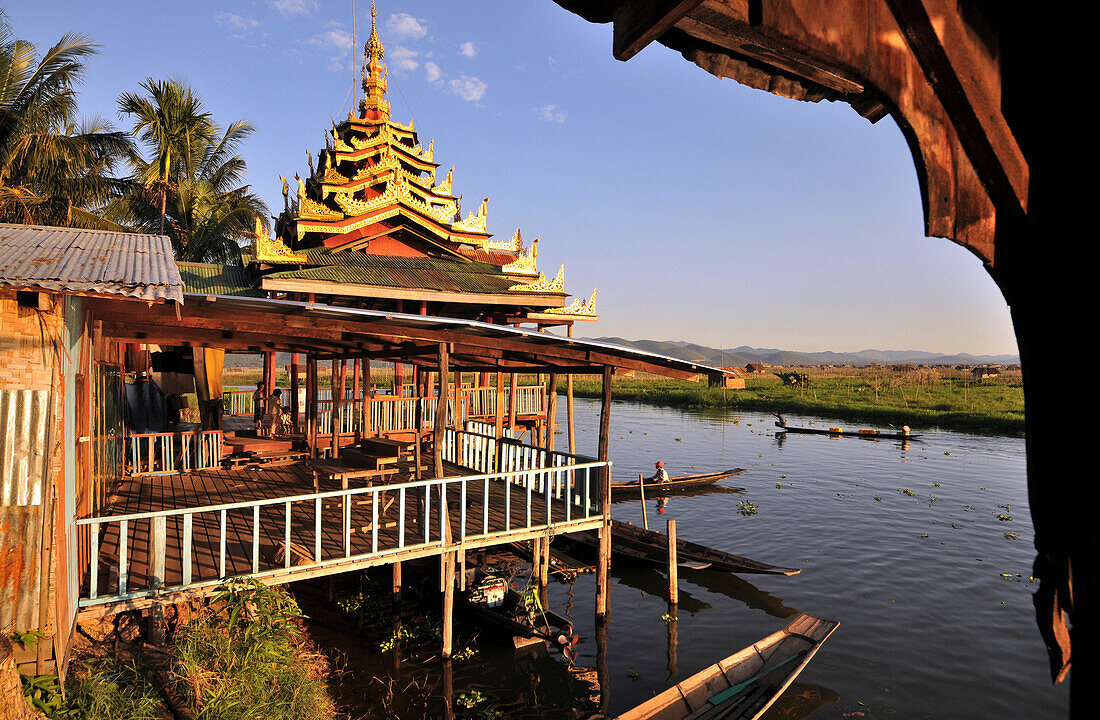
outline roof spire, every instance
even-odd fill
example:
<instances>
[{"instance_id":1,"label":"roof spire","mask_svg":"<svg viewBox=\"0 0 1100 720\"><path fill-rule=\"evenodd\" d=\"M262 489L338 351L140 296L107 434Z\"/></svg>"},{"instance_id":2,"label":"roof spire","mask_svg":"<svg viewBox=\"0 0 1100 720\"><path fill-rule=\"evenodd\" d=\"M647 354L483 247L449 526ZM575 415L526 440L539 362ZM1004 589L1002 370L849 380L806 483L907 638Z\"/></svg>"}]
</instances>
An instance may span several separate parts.
<instances>
[{"instance_id":1,"label":"roof spire","mask_svg":"<svg viewBox=\"0 0 1100 720\"><path fill-rule=\"evenodd\" d=\"M385 50L377 34L376 21L377 13L374 0L372 0L372 27L370 35L364 47L364 61L361 73L362 85L365 95L359 104L361 119L388 119L390 115L390 105L385 96L387 89L387 69L384 63Z\"/></svg>"}]
</instances>

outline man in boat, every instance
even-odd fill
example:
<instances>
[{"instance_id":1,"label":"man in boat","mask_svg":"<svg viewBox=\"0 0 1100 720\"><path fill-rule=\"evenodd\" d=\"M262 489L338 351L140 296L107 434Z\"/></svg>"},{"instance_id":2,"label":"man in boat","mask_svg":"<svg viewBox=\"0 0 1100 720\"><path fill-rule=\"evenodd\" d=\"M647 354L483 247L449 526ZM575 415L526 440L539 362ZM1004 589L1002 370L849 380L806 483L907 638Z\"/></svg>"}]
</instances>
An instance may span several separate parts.
<instances>
[{"instance_id":1,"label":"man in boat","mask_svg":"<svg viewBox=\"0 0 1100 720\"><path fill-rule=\"evenodd\" d=\"M664 468L662 461L659 460L655 462L655 475L650 478L646 480L659 484L663 484L669 481L669 477L666 470Z\"/></svg>"},{"instance_id":2,"label":"man in boat","mask_svg":"<svg viewBox=\"0 0 1100 720\"><path fill-rule=\"evenodd\" d=\"M910 427L907 425L903 425L900 429L900 433L903 435L908 436L910 433Z\"/></svg>"},{"instance_id":3,"label":"man in boat","mask_svg":"<svg viewBox=\"0 0 1100 720\"><path fill-rule=\"evenodd\" d=\"M775 423L777 427L785 428L787 423L786 419L782 415L781 413L772 413L777 419L776 423Z\"/></svg>"}]
</instances>

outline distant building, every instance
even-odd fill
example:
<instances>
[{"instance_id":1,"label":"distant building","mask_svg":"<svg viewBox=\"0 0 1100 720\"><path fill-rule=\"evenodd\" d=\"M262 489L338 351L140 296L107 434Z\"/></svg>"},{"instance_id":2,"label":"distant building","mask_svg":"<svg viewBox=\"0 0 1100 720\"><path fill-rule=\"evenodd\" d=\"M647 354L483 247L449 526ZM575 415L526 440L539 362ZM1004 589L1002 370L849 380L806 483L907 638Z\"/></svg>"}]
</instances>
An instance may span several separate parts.
<instances>
[{"instance_id":1,"label":"distant building","mask_svg":"<svg viewBox=\"0 0 1100 720\"><path fill-rule=\"evenodd\" d=\"M711 376L709 384L710 387L719 387L727 389L744 389L746 385L745 380L747 374L745 369L737 366L728 366L719 368L730 374L719 377Z\"/></svg>"},{"instance_id":2,"label":"distant building","mask_svg":"<svg viewBox=\"0 0 1100 720\"><path fill-rule=\"evenodd\" d=\"M768 368L772 366L762 363L748 363L744 368L746 372L750 374L763 373L767 372Z\"/></svg>"},{"instance_id":3,"label":"distant building","mask_svg":"<svg viewBox=\"0 0 1100 720\"><path fill-rule=\"evenodd\" d=\"M986 378L999 376L1002 370L998 367L992 366L977 366L971 371L974 379L981 380Z\"/></svg>"}]
</instances>

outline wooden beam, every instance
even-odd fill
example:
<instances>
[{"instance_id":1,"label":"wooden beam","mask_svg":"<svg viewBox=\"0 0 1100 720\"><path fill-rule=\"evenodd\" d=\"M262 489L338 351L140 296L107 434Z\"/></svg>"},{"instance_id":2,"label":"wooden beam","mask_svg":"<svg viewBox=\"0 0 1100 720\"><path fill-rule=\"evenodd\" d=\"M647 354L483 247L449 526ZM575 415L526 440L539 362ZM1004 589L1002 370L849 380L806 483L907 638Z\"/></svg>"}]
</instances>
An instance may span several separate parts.
<instances>
[{"instance_id":1,"label":"wooden beam","mask_svg":"<svg viewBox=\"0 0 1100 720\"><path fill-rule=\"evenodd\" d=\"M620 61L627 61L671 28L681 19L700 5L703 0L627 0L618 4L613 11L614 34L613 43L613 56Z\"/></svg>"}]
</instances>

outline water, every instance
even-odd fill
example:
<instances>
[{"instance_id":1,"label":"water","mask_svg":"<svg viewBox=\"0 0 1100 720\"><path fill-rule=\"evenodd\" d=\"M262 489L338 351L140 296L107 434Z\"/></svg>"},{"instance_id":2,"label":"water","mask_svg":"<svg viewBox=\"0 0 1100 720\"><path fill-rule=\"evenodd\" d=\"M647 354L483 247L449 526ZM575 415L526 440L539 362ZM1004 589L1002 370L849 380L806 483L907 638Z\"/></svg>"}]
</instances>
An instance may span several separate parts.
<instances>
[{"instance_id":1,"label":"water","mask_svg":"<svg viewBox=\"0 0 1100 720\"><path fill-rule=\"evenodd\" d=\"M763 414L700 414L617 402L611 413L611 456L616 480L652 474L654 460L662 459L672 476L742 466L750 471L721 482L745 492L670 499L662 515L648 499L650 526L662 530L665 518L676 518L678 536L772 564L804 568L796 577L741 576L739 581L719 573L682 571L676 673L669 679L663 574L653 594L631 587L632 573L621 574L612 585L608 662L611 679L609 712L616 714L785 624L782 615L795 609L842 622L799 678L803 691L837 699L818 710L812 717L1000 718L1062 718L1068 713L1068 686L1051 687L1045 651L1034 622L1031 597L1038 585L1029 582L1034 537L1027 505L1024 441L933 431L910 443L816 436L776 437L771 417ZM582 451L596 446L598 403L578 400L578 447ZM641 524L640 502L613 505L614 518ZM791 416L789 425L838 426L842 422ZM757 513L744 517L737 510L742 499L756 505ZM583 647L582 662L595 664L594 642ZM580 612L577 620L591 634L590 612ZM702 607L685 613L684 593ZM592 597L586 585L576 594Z\"/></svg>"},{"instance_id":2,"label":"water","mask_svg":"<svg viewBox=\"0 0 1100 720\"><path fill-rule=\"evenodd\" d=\"M790 615L799 610L842 623L774 710L774 716L827 718L1064 718L1068 712L1068 686L1051 687L1045 652L1033 619L1031 568L1033 532L1027 506L1024 441L933 431L910 443L816 436L776 437L771 417L763 414L696 413L615 402L611 417L611 456L616 481L652 474L654 460L663 460L671 476L743 466L748 472L721 482L745 491L670 498L662 515L653 499L647 500L650 527L663 530L666 518L676 518L679 537L776 565L804 568L800 576L780 577L681 570L679 620L672 628L663 619L667 582L661 571L613 563L608 637L609 713L613 716L783 626ZM477 688L510 717L555 718L567 716L553 698L567 694L568 676L553 662L513 661L511 654L486 648L454 675L455 693ZM551 584L550 606L561 613L574 593L570 612L581 640L578 664L596 666L593 618L595 579L589 574L570 586ZM577 450L596 454L599 403L577 399ZM615 519L641 524L641 504L635 501L612 506ZM790 425L836 426L837 421L790 416ZM758 510L748 517L739 513L738 501L750 501Z\"/></svg>"}]
</instances>

